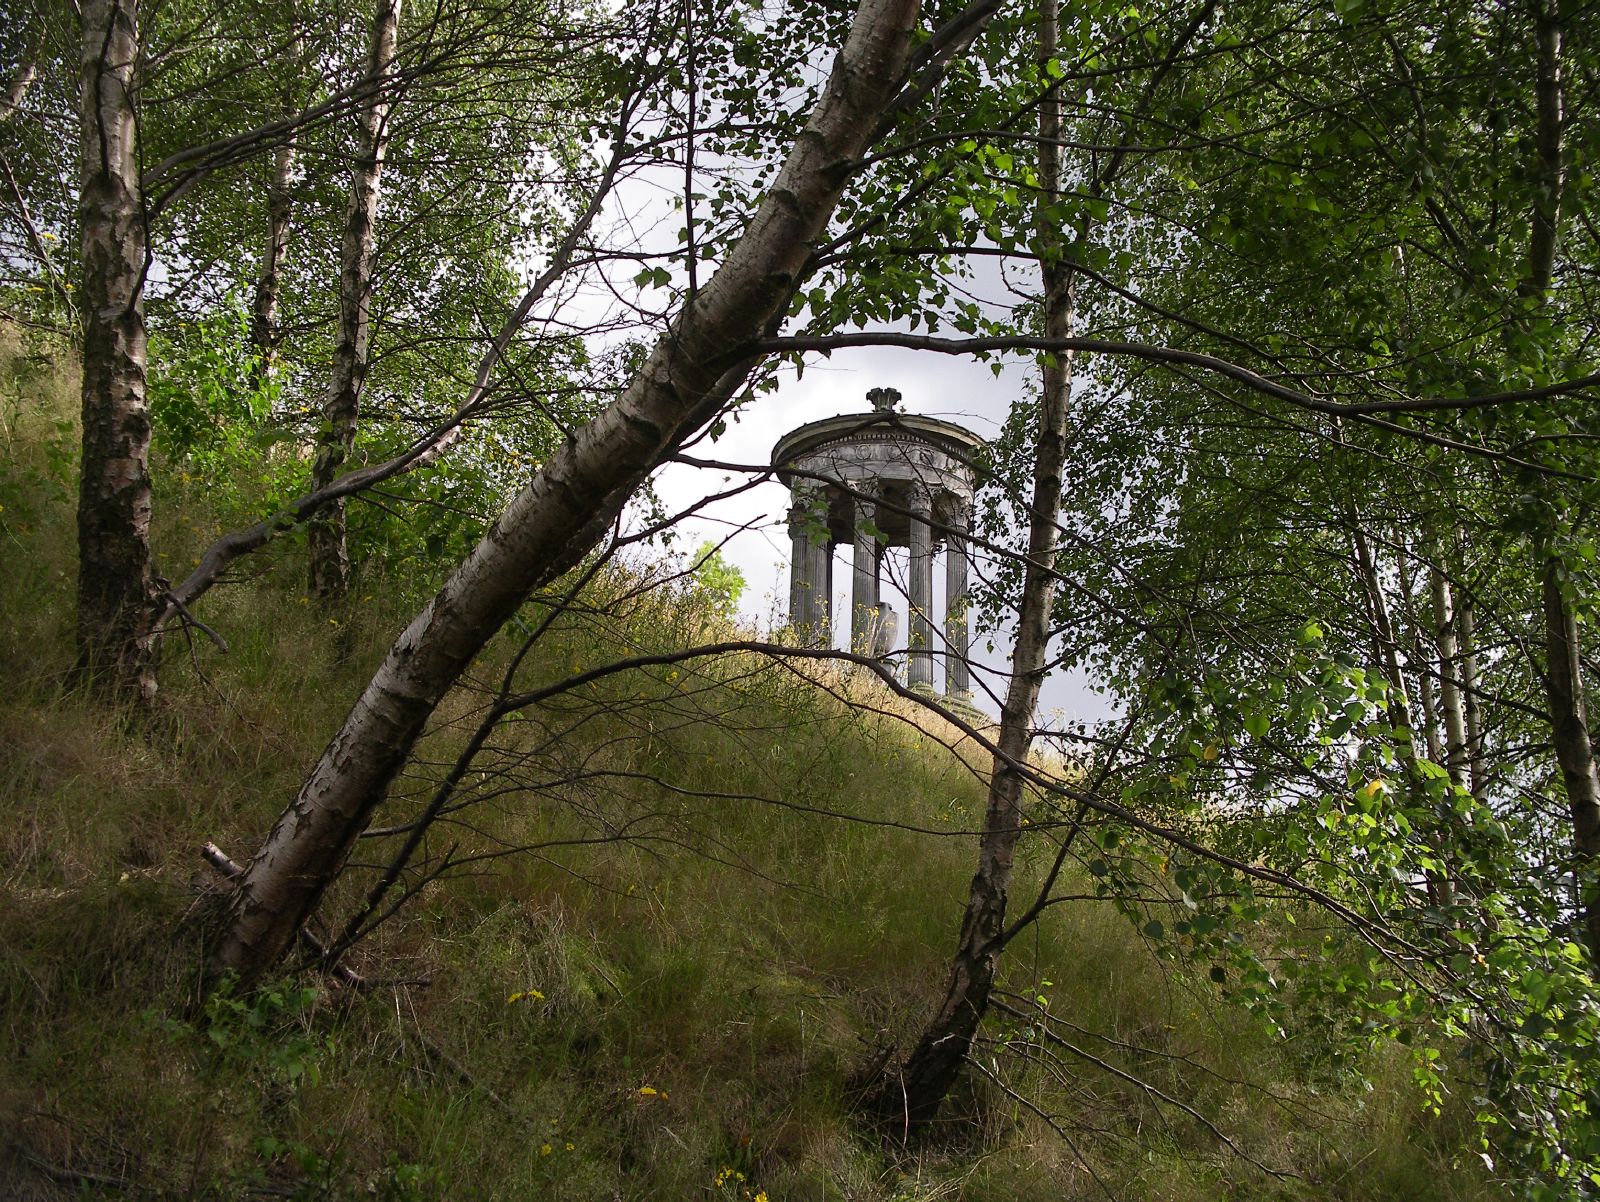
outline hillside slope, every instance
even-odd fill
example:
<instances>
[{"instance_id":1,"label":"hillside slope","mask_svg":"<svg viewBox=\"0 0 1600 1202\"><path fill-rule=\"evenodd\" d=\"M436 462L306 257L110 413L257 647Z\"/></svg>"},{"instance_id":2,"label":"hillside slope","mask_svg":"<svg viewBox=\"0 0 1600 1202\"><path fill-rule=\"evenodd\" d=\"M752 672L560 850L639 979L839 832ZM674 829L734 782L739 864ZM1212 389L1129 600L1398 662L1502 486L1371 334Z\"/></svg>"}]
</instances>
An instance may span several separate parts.
<instances>
[{"instance_id":1,"label":"hillside slope","mask_svg":"<svg viewBox=\"0 0 1600 1202\"><path fill-rule=\"evenodd\" d=\"M737 658L629 673L555 698L503 728L426 853L450 868L355 952L362 990L290 970L259 995L195 1001L200 936L183 917L219 881L198 852L207 840L247 857L427 583L426 572L372 569L349 609L321 610L303 600L303 546L287 539L206 602L203 616L230 648L174 637L168 645L162 714L130 730L62 686L71 653L71 381L49 363L27 370L8 346L0 521L8 568L0 574L0 793L8 820L0 828L0 1193L8 1197L983 1199L1466 1199L1489 1196L1461 1114L1430 1115L1398 1049L1374 1048L1356 1073L1326 1057L1315 1022L1274 1031L1228 1005L1204 970L1163 957L1113 905L1092 899L1055 906L1006 958L1003 981L1021 1017L992 1016L980 1064L932 1143L890 1153L850 1115L850 1079L878 1050L907 1044L937 995L960 913L982 793L978 757L863 682ZM726 636L691 582L660 581L642 564L602 572L530 656L522 681L552 681L611 659ZM347 915L451 759L519 641L512 632L447 707L352 870L323 912ZM182 563L225 518L206 484L164 476L157 517L162 560ZM1082 1032L1076 1055L1032 1040L1026 1014L1043 1005ZM1023 892L1042 866L1023 865Z\"/></svg>"}]
</instances>

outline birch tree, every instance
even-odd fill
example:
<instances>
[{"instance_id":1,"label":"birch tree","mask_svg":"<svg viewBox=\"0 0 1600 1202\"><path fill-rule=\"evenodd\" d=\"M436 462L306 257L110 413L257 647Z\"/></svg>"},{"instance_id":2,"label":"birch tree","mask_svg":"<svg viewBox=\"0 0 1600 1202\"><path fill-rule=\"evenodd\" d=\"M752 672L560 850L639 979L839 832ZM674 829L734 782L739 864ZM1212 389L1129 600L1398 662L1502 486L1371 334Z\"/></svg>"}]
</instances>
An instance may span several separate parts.
<instances>
[{"instance_id":1,"label":"birch tree","mask_svg":"<svg viewBox=\"0 0 1600 1202\"><path fill-rule=\"evenodd\" d=\"M154 625L156 591L150 557L151 486L148 461L151 425L145 392L146 346L144 299L147 241L137 142L136 94L140 52L138 0L88 0L82 6L81 150L80 155L81 309L83 329L82 421L83 441L78 512L77 671L99 691L146 706L154 697L157 641Z\"/></svg>"},{"instance_id":2,"label":"birch tree","mask_svg":"<svg viewBox=\"0 0 1600 1202\"><path fill-rule=\"evenodd\" d=\"M1560 553L1552 549L1543 562L1539 594L1545 629L1545 683L1552 738L1569 808L1579 907L1591 960L1600 970L1600 770L1597 766L1589 718L1573 581ZM1555 0L1542 0L1532 6L1534 123L1527 238L1527 268L1517 292L1534 306L1523 321L1531 327L1551 304L1568 171L1564 135L1566 120L1566 80L1572 69L1563 51L1565 27ZM1558 521L1551 542L1566 533ZM1441 598L1442 615L1449 598ZM1540 337L1530 327L1530 340Z\"/></svg>"},{"instance_id":3,"label":"birch tree","mask_svg":"<svg viewBox=\"0 0 1600 1202\"><path fill-rule=\"evenodd\" d=\"M720 266L679 313L616 401L574 435L513 501L431 601L399 637L295 798L238 879L213 949L212 967L252 981L283 954L366 828L434 709L466 666L533 588L563 572L587 551L665 453L716 416L752 368L751 344L783 317L843 189L900 104L912 103L935 74L978 35L994 4L980 2L940 27L912 58L919 7L911 0L861 0L818 103L753 217Z\"/></svg>"},{"instance_id":4,"label":"birch tree","mask_svg":"<svg viewBox=\"0 0 1600 1202\"><path fill-rule=\"evenodd\" d=\"M423 444L396 455L392 433L374 476L335 471L347 447L369 352L373 217L389 125L387 111L402 84L421 88L438 114L419 114L409 178L415 211L404 211L408 249L441 242L435 257L395 276L394 289L425 305L447 296L452 312L432 314L438 343L450 352L426 362L439 377L470 375L477 348L496 342L491 330L460 330L500 304L515 307L508 243L477 253L499 233L539 225L545 247L570 260L577 243L560 246L569 214L584 225L582 183L549 169L551 198L530 197L521 175L546 148L564 156L590 111L584 47L599 35L563 9L518 15L452 6L428 14L413 52L401 62L394 6L379 11L365 66L342 67L334 13L317 5L262 7L249 39L208 13L169 6L150 13L133 4L88 7L82 23L47 5L36 7L6 42L51 47L71 34L80 87L70 87L54 52L30 56L0 126L18 138L19 156L0 155L0 215L8 263L65 297L73 285L92 309L82 320L85 354L78 674L106 695L147 707L155 697L158 632L170 622L192 620L186 606L207 586L167 589L149 551L151 414L146 313L153 303L162 346L206 336L215 307L250 292L250 333L258 371L284 350L282 305L292 206L288 191L301 151L309 145L319 164L343 160L345 148L327 132L354 114L367 152L353 174L344 249L344 294L333 365L316 378L339 395L336 437L307 500L225 542L228 561L378 480L393 479L439 458L460 425L432 412L411 417ZM315 273L331 274L309 246L290 286L296 368L284 372L273 395L311 374L321 318L313 290L294 287ZM52 114L70 97L80 119L65 182L53 171L64 132ZM435 137L427 121L444 126L460 115L478 89L495 90L495 103L476 105L470 130ZM304 98L299 80L309 55L335 74L327 87ZM483 187L463 188L460 172L481 169L492 153L508 166ZM388 349L413 375L392 392L432 396L438 383L413 388L421 357ZM238 245L264 208L268 235L258 257ZM239 190L238 177L263 160L272 164L264 190ZM78 264L57 264L51 250L79 231ZM465 216L451 197L460 193L500 204ZM315 219L315 204L300 195L302 230ZM261 45L275 46L289 62L261 61ZM55 193L82 199L70 218Z\"/></svg>"},{"instance_id":5,"label":"birch tree","mask_svg":"<svg viewBox=\"0 0 1600 1202\"><path fill-rule=\"evenodd\" d=\"M282 336L278 321L285 263L289 249L294 200L292 186L298 158L299 131L291 129L272 154L272 166L265 193L265 230L258 273L252 292L250 310L250 334L262 376L270 370ZM285 85L280 113L283 120L290 123L299 107L299 69L291 74L292 83ZM304 36L295 36L291 40L289 59L297 65L305 58Z\"/></svg>"},{"instance_id":6,"label":"birch tree","mask_svg":"<svg viewBox=\"0 0 1600 1202\"><path fill-rule=\"evenodd\" d=\"M327 488L349 456L354 444L362 389L367 370L375 228L393 97L391 87L400 18L400 0L377 0L365 73L377 85L361 109L357 157L351 171L351 185L340 248L338 322L311 486L313 491ZM312 593L329 599L343 596L349 584L350 563L346 542L344 502L335 500L309 525L310 585Z\"/></svg>"},{"instance_id":7,"label":"birch tree","mask_svg":"<svg viewBox=\"0 0 1600 1202\"><path fill-rule=\"evenodd\" d=\"M974 1035L987 1010L1001 946L1017 844L1022 832L1023 776L1016 766L1026 763L1033 737L1034 713L1045 674L1050 633L1072 357L1065 354L1044 357L1032 448L1032 477L1026 554L1009 678L991 770L977 863L943 999L904 1065L892 1064L867 1103L891 1132L904 1140L931 1121L966 1062ZM1042 246L1052 242L1063 189L1061 103L1053 90L1038 102L1039 188L1036 229ZM1046 338L1068 338L1073 332L1073 261L1086 233L1080 227L1078 244L1046 254L1041 265L1043 325ZM1059 52L1059 10L1054 0L1046 0L1040 11L1038 30L1038 79L1047 80Z\"/></svg>"},{"instance_id":8,"label":"birch tree","mask_svg":"<svg viewBox=\"0 0 1600 1202\"><path fill-rule=\"evenodd\" d=\"M991 770L977 860L943 999L903 1063L890 1060L865 1101L889 1134L905 1140L927 1128L965 1066L974 1037L988 1009L1000 955L1007 940L1007 910L1017 847L1023 832L1024 771L1034 737L1035 711L1048 667L1055 598L1073 355L1068 348L1074 335L1076 266L1086 261L1096 227L1090 210L1067 204L1063 103L1056 81L1062 78L1061 13L1054 0L1046 0L1037 15L1037 59L1033 85L1043 93L1037 103L1038 183L1031 245L1040 248L1040 325L1044 343L1063 348L1043 356L1028 461L1027 539L1016 609L1015 639ZM1214 9L1204 2L1178 30L1160 65L1150 72L1134 105L1133 120L1139 120ZM1134 134L1124 128L1104 162L1085 172L1091 204L1105 196L1124 169Z\"/></svg>"}]
</instances>

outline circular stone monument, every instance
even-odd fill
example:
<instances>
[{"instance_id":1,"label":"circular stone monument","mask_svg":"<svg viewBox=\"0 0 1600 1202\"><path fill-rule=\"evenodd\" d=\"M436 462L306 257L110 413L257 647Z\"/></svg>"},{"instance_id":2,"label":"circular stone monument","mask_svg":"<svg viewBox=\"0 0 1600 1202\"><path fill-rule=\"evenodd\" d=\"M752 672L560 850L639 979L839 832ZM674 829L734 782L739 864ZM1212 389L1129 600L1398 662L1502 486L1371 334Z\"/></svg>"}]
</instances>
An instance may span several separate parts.
<instances>
[{"instance_id":1,"label":"circular stone monument","mask_svg":"<svg viewBox=\"0 0 1600 1202\"><path fill-rule=\"evenodd\" d=\"M790 432L774 447L772 463L792 494L789 526L792 542L789 622L806 645L822 646L831 638L833 550L842 543L854 546L854 561L850 632L852 649L881 657L896 650L898 624L894 611L879 599L880 570L885 550L898 545L909 549L908 685L933 689L935 657L945 664L945 693L963 700L970 695L966 541L975 489L974 455L984 443L961 425L897 411L898 391L878 387L867 394L873 411L815 421ZM934 559L941 549L945 559L946 603L943 622L936 625L932 615Z\"/></svg>"}]
</instances>

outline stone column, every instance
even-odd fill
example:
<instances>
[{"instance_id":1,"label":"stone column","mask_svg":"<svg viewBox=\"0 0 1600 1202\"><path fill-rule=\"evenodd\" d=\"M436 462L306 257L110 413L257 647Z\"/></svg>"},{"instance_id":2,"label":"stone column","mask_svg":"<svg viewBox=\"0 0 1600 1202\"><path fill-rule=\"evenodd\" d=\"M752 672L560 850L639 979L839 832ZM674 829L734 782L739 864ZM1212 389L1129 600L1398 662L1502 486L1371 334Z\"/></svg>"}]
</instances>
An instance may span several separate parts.
<instances>
[{"instance_id":1,"label":"stone column","mask_svg":"<svg viewBox=\"0 0 1600 1202\"><path fill-rule=\"evenodd\" d=\"M878 516L876 503L863 495L854 500L854 550L851 625L851 649L861 654L871 654L874 637L874 628L877 622L878 586L878 541L871 532L862 528L866 523L875 528ZM871 489L866 481L856 485L864 493Z\"/></svg>"},{"instance_id":2,"label":"stone column","mask_svg":"<svg viewBox=\"0 0 1600 1202\"><path fill-rule=\"evenodd\" d=\"M791 628L798 631L804 622L804 603L806 580L809 563L808 555L809 543L804 530L804 511L797 496L793 495L788 517L788 527L791 539L790 578L788 621Z\"/></svg>"},{"instance_id":3,"label":"stone column","mask_svg":"<svg viewBox=\"0 0 1600 1202\"><path fill-rule=\"evenodd\" d=\"M909 598L910 604L908 686L925 685L931 689L933 684L932 655L933 626L931 622L933 565L931 521L931 499L925 486L912 486L909 499L910 518L909 525Z\"/></svg>"},{"instance_id":4,"label":"stone column","mask_svg":"<svg viewBox=\"0 0 1600 1202\"><path fill-rule=\"evenodd\" d=\"M820 582L814 596L816 611L813 628L812 646L825 647L830 645L832 620L834 560L834 545L830 537L825 537L814 549L818 562L816 575Z\"/></svg>"},{"instance_id":5,"label":"stone column","mask_svg":"<svg viewBox=\"0 0 1600 1202\"><path fill-rule=\"evenodd\" d=\"M946 694L963 699L970 697L970 677L967 659L970 643L967 593L968 551L965 537L970 521L968 503L960 499L953 507L948 517L949 532L946 553L946 602L945 629L948 651L946 666Z\"/></svg>"},{"instance_id":6,"label":"stone column","mask_svg":"<svg viewBox=\"0 0 1600 1202\"><path fill-rule=\"evenodd\" d=\"M825 607L819 601L819 592L826 587L824 558L812 540L819 520L820 498L815 485L797 483L792 490L793 501L789 513L789 528L792 546L789 620L802 645L814 645L820 620Z\"/></svg>"}]
</instances>

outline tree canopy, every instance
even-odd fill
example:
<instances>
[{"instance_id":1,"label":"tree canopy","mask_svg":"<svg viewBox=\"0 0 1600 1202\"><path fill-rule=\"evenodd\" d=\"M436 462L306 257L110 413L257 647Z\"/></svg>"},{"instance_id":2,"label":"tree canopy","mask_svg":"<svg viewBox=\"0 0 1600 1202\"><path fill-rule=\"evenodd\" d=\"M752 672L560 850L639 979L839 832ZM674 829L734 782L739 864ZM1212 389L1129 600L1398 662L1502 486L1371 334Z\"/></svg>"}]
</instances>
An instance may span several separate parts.
<instances>
[{"instance_id":1,"label":"tree canopy","mask_svg":"<svg viewBox=\"0 0 1600 1202\"><path fill-rule=\"evenodd\" d=\"M893 346L984 359L1018 399L984 459L986 505L972 534L985 579L973 602L991 628L1019 627L999 733L947 712L992 759L978 872L946 1003L914 1052L884 1057L864 1108L904 1135L938 1111L987 1011L996 964L1073 865L1161 951L1266 1019L1325 1015L1330 1058L1383 1039L1414 1048L1416 1078L1438 1106L1452 1080L1469 1081L1489 1171L1541 1198L1600 1189L1594 1050L1600 1031L1600 785L1587 710L1596 654L1596 152L1595 6L1543 0L1337 0L1327 8L1261 0L1030 7L889 0L643 5L453 3L416 10L92 0L79 15L42 4L0 33L12 91L0 118L0 304L15 325L69 332L84 352L79 676L119 700L152 705L165 639L208 632L202 598L251 556L316 542L335 522L358 574L417 582L417 609L253 859L237 869L209 964L254 982L296 947L451 692L505 630L524 641L482 723L419 812L382 829L409 833L358 911L310 958L330 970L358 939L501 724L534 702L516 675L540 642L527 599L674 524L646 495L654 472L705 454L729 421L771 403L788 371L847 348ZM1073 668L1103 686L1115 716L1068 732L1037 729L1038 680ZM200 487L232 526L176 569L152 552L151 535ZM745 581L707 543L686 566L710 607L733 611ZM1009 897L1013 855L1052 862L1035 899ZM1037 735L1072 748L1071 768L1039 766ZM1032 1028L1039 1048L1067 1038L1047 1014Z\"/></svg>"}]
</instances>

